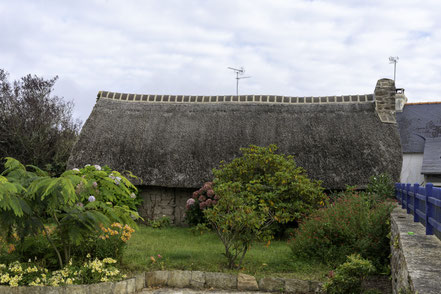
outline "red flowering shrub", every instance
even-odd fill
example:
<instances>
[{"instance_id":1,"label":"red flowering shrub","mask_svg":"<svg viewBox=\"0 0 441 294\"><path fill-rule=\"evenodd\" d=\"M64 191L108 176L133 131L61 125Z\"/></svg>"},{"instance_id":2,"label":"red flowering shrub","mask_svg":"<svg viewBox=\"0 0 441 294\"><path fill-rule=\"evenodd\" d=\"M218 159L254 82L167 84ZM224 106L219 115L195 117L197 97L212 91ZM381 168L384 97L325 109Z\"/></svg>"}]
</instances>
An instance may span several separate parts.
<instances>
[{"instance_id":1,"label":"red flowering shrub","mask_svg":"<svg viewBox=\"0 0 441 294\"><path fill-rule=\"evenodd\" d=\"M325 208L319 209L302 222L296 232L294 238L290 240L290 245L293 253L296 257L311 258L333 265L337 265L345 261L346 256L356 253L369 260L380 270L383 266L388 264L389 246L389 240L387 236L389 232L389 216L393 207L392 202L386 201L380 201L373 203L367 200L372 195L365 193L355 193L352 191L347 191L347 193L339 198L333 203L328 202Z\"/></svg>"},{"instance_id":2,"label":"red flowering shrub","mask_svg":"<svg viewBox=\"0 0 441 294\"><path fill-rule=\"evenodd\" d=\"M192 226L203 223L206 223L207 221L204 215L203 210L212 207L217 204L218 198L213 189L213 182L206 182L201 188L193 193L192 198L187 199L186 208L186 220L188 224Z\"/></svg>"}]
</instances>

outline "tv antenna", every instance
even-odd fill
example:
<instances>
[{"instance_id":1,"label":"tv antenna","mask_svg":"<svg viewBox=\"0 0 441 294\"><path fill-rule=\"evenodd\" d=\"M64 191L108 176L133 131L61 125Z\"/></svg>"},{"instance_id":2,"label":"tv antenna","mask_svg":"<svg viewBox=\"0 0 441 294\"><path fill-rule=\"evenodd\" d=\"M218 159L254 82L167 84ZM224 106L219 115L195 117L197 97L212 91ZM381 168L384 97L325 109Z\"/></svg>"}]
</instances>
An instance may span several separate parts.
<instances>
[{"instance_id":1,"label":"tv antenna","mask_svg":"<svg viewBox=\"0 0 441 294\"><path fill-rule=\"evenodd\" d=\"M399 58L397 55L396 57L390 56L389 59L389 63L392 64L393 62L394 66L394 83L396 79L396 65L399 59Z\"/></svg>"},{"instance_id":2,"label":"tv antenna","mask_svg":"<svg viewBox=\"0 0 441 294\"><path fill-rule=\"evenodd\" d=\"M238 96L239 80L242 79L251 78L251 76L239 77L239 75L243 75L245 72L245 70L242 66L240 69L229 67L227 68L235 72L236 76L236 96Z\"/></svg>"}]
</instances>

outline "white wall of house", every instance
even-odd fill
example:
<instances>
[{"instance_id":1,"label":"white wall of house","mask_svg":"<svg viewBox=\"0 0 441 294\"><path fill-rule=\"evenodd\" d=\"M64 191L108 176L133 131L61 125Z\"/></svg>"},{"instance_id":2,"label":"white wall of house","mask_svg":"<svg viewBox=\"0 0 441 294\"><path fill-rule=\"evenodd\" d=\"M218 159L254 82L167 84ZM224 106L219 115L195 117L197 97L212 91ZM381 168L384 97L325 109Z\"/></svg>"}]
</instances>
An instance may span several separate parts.
<instances>
[{"instance_id":1,"label":"white wall of house","mask_svg":"<svg viewBox=\"0 0 441 294\"><path fill-rule=\"evenodd\" d=\"M403 161L401 174L400 179L401 183L409 183L413 184L415 183L424 184L424 177L421 173L423 160L423 153L403 153Z\"/></svg>"}]
</instances>

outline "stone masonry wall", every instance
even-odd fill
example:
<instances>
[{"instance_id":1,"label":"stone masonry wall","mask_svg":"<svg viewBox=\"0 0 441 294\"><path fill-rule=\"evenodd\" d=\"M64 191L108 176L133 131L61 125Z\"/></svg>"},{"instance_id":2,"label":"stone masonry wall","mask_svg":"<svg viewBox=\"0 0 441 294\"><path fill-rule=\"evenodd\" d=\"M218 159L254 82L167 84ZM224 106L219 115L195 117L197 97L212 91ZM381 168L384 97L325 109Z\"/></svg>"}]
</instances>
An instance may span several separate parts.
<instances>
[{"instance_id":1,"label":"stone masonry wall","mask_svg":"<svg viewBox=\"0 0 441 294\"><path fill-rule=\"evenodd\" d=\"M393 294L410 293L416 293L420 294L427 293L441 293L441 279L439 278L441 274L441 241L433 235L425 235L425 227L420 223L413 221L413 216L409 214L399 206L391 213L391 269Z\"/></svg>"},{"instance_id":2,"label":"stone masonry wall","mask_svg":"<svg viewBox=\"0 0 441 294\"><path fill-rule=\"evenodd\" d=\"M191 197L192 193L198 188L193 189L179 188L170 188L150 186L145 186L141 187L138 187L140 191L140 196L144 200L139 210L140 215L144 218L146 222L149 220L161 218L163 216L168 216L174 225L184 225L185 223L184 216L185 218L185 207L187 199Z\"/></svg>"}]
</instances>

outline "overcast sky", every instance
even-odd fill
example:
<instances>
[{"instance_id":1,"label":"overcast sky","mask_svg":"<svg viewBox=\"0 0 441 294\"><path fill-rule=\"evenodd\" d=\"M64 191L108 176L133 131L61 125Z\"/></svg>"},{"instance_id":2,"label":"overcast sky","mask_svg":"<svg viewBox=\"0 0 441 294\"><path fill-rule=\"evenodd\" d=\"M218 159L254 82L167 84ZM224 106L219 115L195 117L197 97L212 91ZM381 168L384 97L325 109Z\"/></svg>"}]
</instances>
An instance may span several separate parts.
<instances>
[{"instance_id":1,"label":"overcast sky","mask_svg":"<svg viewBox=\"0 0 441 294\"><path fill-rule=\"evenodd\" d=\"M405 88L409 102L441 101L441 1L372 0L336 1L268 0L224 0L62 1L0 0L0 67L8 71L12 80L30 73L48 78L59 75L55 93L75 102L74 116L84 121L91 112L99 90L148 94L226 95L235 93L234 73L226 67L244 67L251 78L242 80L239 88L240 94L270 94L292 96L316 96L372 93L378 78L393 78L393 65L389 63L388 56L399 56L397 67L397 87Z\"/></svg>"}]
</instances>

